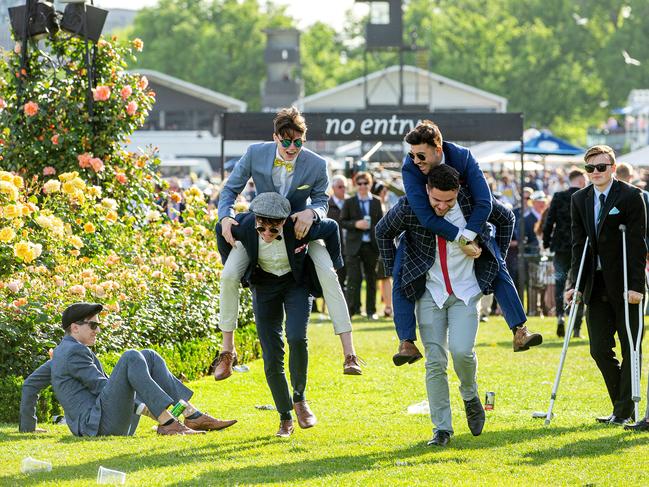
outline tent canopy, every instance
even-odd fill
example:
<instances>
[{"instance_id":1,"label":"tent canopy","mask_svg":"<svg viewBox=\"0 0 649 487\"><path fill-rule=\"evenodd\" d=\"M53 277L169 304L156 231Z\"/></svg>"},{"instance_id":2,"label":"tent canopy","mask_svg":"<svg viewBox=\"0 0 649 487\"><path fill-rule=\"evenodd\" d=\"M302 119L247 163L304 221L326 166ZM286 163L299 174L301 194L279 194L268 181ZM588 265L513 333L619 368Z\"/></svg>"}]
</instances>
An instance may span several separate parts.
<instances>
[{"instance_id":1,"label":"tent canopy","mask_svg":"<svg viewBox=\"0 0 649 487\"><path fill-rule=\"evenodd\" d=\"M540 133L537 137L525 141L523 149L525 153L530 154L564 156L573 156L585 153L584 149L573 145L564 140L557 137L546 131ZM520 153L520 147L515 147L507 152L514 153Z\"/></svg>"},{"instance_id":2,"label":"tent canopy","mask_svg":"<svg viewBox=\"0 0 649 487\"><path fill-rule=\"evenodd\" d=\"M617 158L617 162L624 162L636 166L649 166L649 146L645 146L645 147L629 153Z\"/></svg>"}]
</instances>

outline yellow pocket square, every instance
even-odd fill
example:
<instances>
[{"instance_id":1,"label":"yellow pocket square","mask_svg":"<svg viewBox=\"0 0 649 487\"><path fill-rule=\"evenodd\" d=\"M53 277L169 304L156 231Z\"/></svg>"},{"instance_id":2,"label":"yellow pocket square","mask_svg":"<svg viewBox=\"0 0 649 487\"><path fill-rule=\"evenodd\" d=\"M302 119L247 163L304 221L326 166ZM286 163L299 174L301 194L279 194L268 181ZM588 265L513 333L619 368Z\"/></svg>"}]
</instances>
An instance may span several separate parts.
<instances>
[{"instance_id":1,"label":"yellow pocket square","mask_svg":"<svg viewBox=\"0 0 649 487\"><path fill-rule=\"evenodd\" d=\"M310 185L306 184L301 186L300 186L296 189L299 190L305 190L310 188Z\"/></svg>"}]
</instances>

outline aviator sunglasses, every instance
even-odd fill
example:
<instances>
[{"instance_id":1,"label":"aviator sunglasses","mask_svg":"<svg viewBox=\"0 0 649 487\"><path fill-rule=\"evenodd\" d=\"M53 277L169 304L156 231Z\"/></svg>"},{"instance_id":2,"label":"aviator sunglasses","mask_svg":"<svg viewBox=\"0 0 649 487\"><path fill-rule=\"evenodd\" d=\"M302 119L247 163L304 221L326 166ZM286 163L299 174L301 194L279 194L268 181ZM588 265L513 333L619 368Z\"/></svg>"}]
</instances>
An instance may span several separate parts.
<instances>
[{"instance_id":1,"label":"aviator sunglasses","mask_svg":"<svg viewBox=\"0 0 649 487\"><path fill-rule=\"evenodd\" d=\"M280 230L276 227L268 227L260 225L256 227L256 231L259 233L262 233L268 230L270 233L274 234L278 234Z\"/></svg>"},{"instance_id":2,"label":"aviator sunglasses","mask_svg":"<svg viewBox=\"0 0 649 487\"><path fill-rule=\"evenodd\" d=\"M591 165L593 164L585 164L584 168L587 173L593 173L596 169L596 171L601 173L606 171L609 166L612 166L612 164L600 163L602 164Z\"/></svg>"},{"instance_id":3,"label":"aviator sunglasses","mask_svg":"<svg viewBox=\"0 0 649 487\"><path fill-rule=\"evenodd\" d=\"M416 157L416 158L423 162L424 161L426 160L426 155L423 153L417 153L416 155L412 152L408 152L408 156L414 161L415 161L415 155Z\"/></svg>"},{"instance_id":4,"label":"aviator sunglasses","mask_svg":"<svg viewBox=\"0 0 649 487\"><path fill-rule=\"evenodd\" d=\"M292 144L298 149L302 147L303 142L302 138L297 138L293 140L289 139L280 139L280 142L283 148L289 148Z\"/></svg>"}]
</instances>

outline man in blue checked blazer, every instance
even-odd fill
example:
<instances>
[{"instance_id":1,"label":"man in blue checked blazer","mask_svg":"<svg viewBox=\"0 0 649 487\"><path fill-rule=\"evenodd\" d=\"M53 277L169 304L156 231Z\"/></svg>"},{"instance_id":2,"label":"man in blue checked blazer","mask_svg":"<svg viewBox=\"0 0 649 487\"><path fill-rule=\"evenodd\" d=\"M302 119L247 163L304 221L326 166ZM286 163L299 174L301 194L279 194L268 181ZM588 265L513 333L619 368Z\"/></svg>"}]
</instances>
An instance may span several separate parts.
<instances>
[{"instance_id":1,"label":"man in blue checked blazer","mask_svg":"<svg viewBox=\"0 0 649 487\"><path fill-rule=\"evenodd\" d=\"M240 281L249 263L249 259L242 245L237 245L231 229L238 224L235 219L234 202L251 177L258 193L275 192L287 198L291 205L291 219L294 223L296 237L301 238L307 234L312 224L326 217L328 205L327 191L329 183L325 159L304 147L307 128L304 118L295 107L281 109L274 118L273 141L251 145L235 166L219 196L218 211L221 231L225 241L232 247L221 274L219 327L223 334L222 349L214 375L216 380L222 380L231 376L236 357L234 338L239 308L238 292ZM346 301L337 275L327 250L319 241L309 242L309 254L313 262L336 334L340 337L344 355L343 374L358 375L362 373L353 343L351 322Z\"/></svg>"},{"instance_id":2,"label":"man in blue checked blazer","mask_svg":"<svg viewBox=\"0 0 649 487\"><path fill-rule=\"evenodd\" d=\"M402 171L406 193L409 204L421 225L451 242L457 242L464 253L474 258L478 249L474 241L492 211L492 197L484 176L477 163L468 149L442 140L442 135L436 124L429 120L424 120L405 136L405 140L410 146L410 151L404 160ZM468 191L472 204L472 211L461 228L435 214L429 203L426 188L427 175L431 168L441 164L446 164L458 171L461 186ZM414 344L416 340L416 325L412 307L402 290L401 281L402 252L398 251L393 268L393 307L395 324L400 341L399 351L393 358L396 364L411 363L421 358L421 354ZM518 307L507 303L520 303L514 286L497 287L495 294L502 308L508 308L511 312L505 314L506 320L513 334L513 351L523 351L542 342L542 335L535 333L530 333L525 325L527 319L524 313L512 312ZM506 247L499 257L501 272L506 272L504 261ZM501 276L503 282L512 281L508 274Z\"/></svg>"}]
</instances>

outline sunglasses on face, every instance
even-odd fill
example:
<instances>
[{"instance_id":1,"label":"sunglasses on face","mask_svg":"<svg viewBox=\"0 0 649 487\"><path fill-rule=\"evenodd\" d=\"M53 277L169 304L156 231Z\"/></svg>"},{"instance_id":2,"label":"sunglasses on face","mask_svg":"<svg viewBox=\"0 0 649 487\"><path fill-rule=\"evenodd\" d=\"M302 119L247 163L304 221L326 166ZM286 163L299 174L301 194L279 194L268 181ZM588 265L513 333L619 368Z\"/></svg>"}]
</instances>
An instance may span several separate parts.
<instances>
[{"instance_id":1,"label":"sunglasses on face","mask_svg":"<svg viewBox=\"0 0 649 487\"><path fill-rule=\"evenodd\" d=\"M256 231L261 234L262 233L266 231L268 231L272 234L278 234L280 230L276 227L268 227L261 225L256 227Z\"/></svg>"},{"instance_id":2,"label":"sunglasses on face","mask_svg":"<svg viewBox=\"0 0 649 487\"><path fill-rule=\"evenodd\" d=\"M90 328L90 329L94 331L95 330L101 326L101 323L96 321L85 321L81 323L87 324Z\"/></svg>"},{"instance_id":3,"label":"sunglasses on face","mask_svg":"<svg viewBox=\"0 0 649 487\"><path fill-rule=\"evenodd\" d=\"M297 149L301 148L303 143L303 139L301 138L297 138L293 140L289 139L280 139L280 142L283 148L288 148L293 144Z\"/></svg>"},{"instance_id":4,"label":"sunglasses on face","mask_svg":"<svg viewBox=\"0 0 649 487\"><path fill-rule=\"evenodd\" d=\"M357 186L365 186L369 185L369 182L365 181L357 181Z\"/></svg>"},{"instance_id":5,"label":"sunglasses on face","mask_svg":"<svg viewBox=\"0 0 649 487\"><path fill-rule=\"evenodd\" d=\"M583 167L587 173L593 173L596 169L596 171L601 173L606 171L609 166L612 166L612 164L600 163L602 164L591 165L593 164L587 164Z\"/></svg>"},{"instance_id":6,"label":"sunglasses on face","mask_svg":"<svg viewBox=\"0 0 649 487\"><path fill-rule=\"evenodd\" d=\"M415 154L412 152L408 152L408 156L414 161L415 161L415 157L421 161L423 161L422 162L426 160L426 155L423 153L419 153Z\"/></svg>"}]
</instances>

